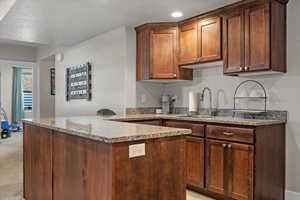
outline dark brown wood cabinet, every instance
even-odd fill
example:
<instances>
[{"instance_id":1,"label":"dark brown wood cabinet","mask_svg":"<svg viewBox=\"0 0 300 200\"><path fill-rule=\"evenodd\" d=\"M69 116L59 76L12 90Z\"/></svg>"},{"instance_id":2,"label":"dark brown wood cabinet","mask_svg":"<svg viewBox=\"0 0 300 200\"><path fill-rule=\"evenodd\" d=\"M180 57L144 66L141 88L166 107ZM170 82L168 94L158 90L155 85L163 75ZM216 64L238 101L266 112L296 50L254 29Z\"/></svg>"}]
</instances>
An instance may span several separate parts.
<instances>
[{"instance_id":1,"label":"dark brown wood cabinet","mask_svg":"<svg viewBox=\"0 0 300 200\"><path fill-rule=\"evenodd\" d=\"M242 9L237 9L237 10L229 14L224 17L223 33L224 53L223 57L224 63L224 72L226 73L230 73L241 72L245 66L245 58L244 51L245 47L244 34L244 13Z\"/></svg>"},{"instance_id":2,"label":"dark brown wood cabinet","mask_svg":"<svg viewBox=\"0 0 300 200\"><path fill-rule=\"evenodd\" d=\"M180 65L196 63L199 61L199 57L198 34L198 21L191 21L193 22L188 22L180 25L179 28L179 37L180 47L179 51L180 51L179 59Z\"/></svg>"},{"instance_id":3,"label":"dark brown wood cabinet","mask_svg":"<svg viewBox=\"0 0 300 200\"><path fill-rule=\"evenodd\" d=\"M206 143L206 189L212 192L230 197L237 200L253 200L253 189L254 157L253 155L254 149L253 145L249 145L236 143L230 143L208 139Z\"/></svg>"},{"instance_id":4,"label":"dark brown wood cabinet","mask_svg":"<svg viewBox=\"0 0 300 200\"><path fill-rule=\"evenodd\" d=\"M208 190L216 193L225 195L225 191L227 190L226 185L227 187L226 181L224 177L227 175L225 170L227 166L226 167L227 162L225 154L225 144L221 141L206 140L206 189Z\"/></svg>"},{"instance_id":5,"label":"dark brown wood cabinet","mask_svg":"<svg viewBox=\"0 0 300 200\"><path fill-rule=\"evenodd\" d=\"M269 4L261 5L249 8L245 10L245 66L244 71L270 70L270 11Z\"/></svg>"},{"instance_id":6,"label":"dark brown wood cabinet","mask_svg":"<svg viewBox=\"0 0 300 200\"><path fill-rule=\"evenodd\" d=\"M24 147L23 151L24 155L23 159L24 165L24 198L27 200L52 200L52 163L52 132L47 129L35 127L35 126L24 125L23 146Z\"/></svg>"},{"instance_id":7,"label":"dark brown wood cabinet","mask_svg":"<svg viewBox=\"0 0 300 200\"><path fill-rule=\"evenodd\" d=\"M202 126L204 131L194 131L203 133L202 137L188 136L186 144L187 184L188 188L216 199L244 200L256 200L265 199L284 200L285 186L285 124L258 126L260 127L213 124L208 124L186 121L165 120L163 124L168 127L172 127L192 129L193 126ZM272 156L276 154L276 159Z\"/></svg>"},{"instance_id":8,"label":"dark brown wood cabinet","mask_svg":"<svg viewBox=\"0 0 300 200\"><path fill-rule=\"evenodd\" d=\"M193 80L193 75L191 69L186 68L195 68L192 66L183 66L197 63L201 63L202 67L215 66L219 66L221 62L213 63L212 61L223 61L224 75L237 75L285 73L287 70L287 19L287 6L288 0L265 0L261 1L251 0L245 0L187 19L177 23L152 23L142 25L136 28L137 34L137 80L155 80L159 79L170 80Z\"/></svg>"},{"instance_id":9,"label":"dark brown wood cabinet","mask_svg":"<svg viewBox=\"0 0 300 200\"><path fill-rule=\"evenodd\" d=\"M159 23L155 24L145 24L136 28L137 36L137 80L161 80L159 79L168 80L192 80L192 70L179 68L178 61L178 28L177 23Z\"/></svg>"},{"instance_id":10,"label":"dark brown wood cabinet","mask_svg":"<svg viewBox=\"0 0 300 200\"><path fill-rule=\"evenodd\" d=\"M172 79L177 77L177 73L176 71L178 66L177 59L177 53L178 49L177 45L178 31L176 24L175 26L168 27L161 26L153 27L150 33L150 77L154 79Z\"/></svg>"},{"instance_id":11,"label":"dark brown wood cabinet","mask_svg":"<svg viewBox=\"0 0 300 200\"><path fill-rule=\"evenodd\" d=\"M109 154L110 149L109 145L99 143L95 141L89 140L79 137L73 136L58 132L54 132L55 141L53 145L53 168L53 199L56 200L70 199L74 200L91 199L102 199L106 197L105 199L111 199L111 188L109 184L111 168L110 164L111 162Z\"/></svg>"},{"instance_id":12,"label":"dark brown wood cabinet","mask_svg":"<svg viewBox=\"0 0 300 200\"><path fill-rule=\"evenodd\" d=\"M235 8L224 15L224 41L223 39L224 47L224 73L231 75L243 75L244 73L255 72L272 72L270 73L286 72L286 2L273 0L275 1L250 4L239 8Z\"/></svg>"},{"instance_id":13,"label":"dark brown wood cabinet","mask_svg":"<svg viewBox=\"0 0 300 200\"><path fill-rule=\"evenodd\" d=\"M135 200L161 200L176 199L185 200L186 196L186 168L185 164L186 148L186 140L184 136L180 136L157 138L135 141L129 141L117 143L105 143L100 141L40 127L41 126L24 123L24 198L27 200ZM146 147L144 155L130 157L130 150L132 145L142 144Z\"/></svg>"},{"instance_id":14,"label":"dark brown wood cabinet","mask_svg":"<svg viewBox=\"0 0 300 200\"><path fill-rule=\"evenodd\" d=\"M222 30L221 17L210 17L212 18L207 18L199 20L193 20L185 22L178 27L180 32L179 36L180 46L180 65L192 64L194 63L214 61L222 59Z\"/></svg>"},{"instance_id":15,"label":"dark brown wood cabinet","mask_svg":"<svg viewBox=\"0 0 300 200\"><path fill-rule=\"evenodd\" d=\"M186 167L187 181L187 185L190 186L200 188L204 188L204 161L205 157L204 152L204 140L203 138L191 137L187 137L186 142Z\"/></svg>"},{"instance_id":16,"label":"dark brown wood cabinet","mask_svg":"<svg viewBox=\"0 0 300 200\"><path fill-rule=\"evenodd\" d=\"M222 39L221 41L222 36L221 31L222 31L221 24L221 17L215 17L213 18L203 19L199 21L198 28L198 35L199 41L198 39L199 47L199 61L202 62L214 61L222 59Z\"/></svg>"},{"instance_id":17,"label":"dark brown wood cabinet","mask_svg":"<svg viewBox=\"0 0 300 200\"><path fill-rule=\"evenodd\" d=\"M204 162L205 164L205 144L204 140L205 132L205 125L186 122L168 120L163 123L164 126L176 128L182 128L189 129L193 130L191 136L187 136L186 141L186 181L188 187L204 188L205 167Z\"/></svg>"},{"instance_id":18,"label":"dark brown wood cabinet","mask_svg":"<svg viewBox=\"0 0 300 200\"><path fill-rule=\"evenodd\" d=\"M252 200L254 191L253 187L254 173L254 146L252 145L233 143L231 143L226 146L228 152L227 157L229 163L227 172L228 174L228 185L227 187L228 191L228 195L234 199L239 200Z\"/></svg>"},{"instance_id":19,"label":"dark brown wood cabinet","mask_svg":"<svg viewBox=\"0 0 300 200\"><path fill-rule=\"evenodd\" d=\"M180 128L191 129L192 131L192 136L197 136L204 137L205 131L205 125L203 124L197 124L188 122L184 122L168 120L164 122L164 125L168 127Z\"/></svg>"},{"instance_id":20,"label":"dark brown wood cabinet","mask_svg":"<svg viewBox=\"0 0 300 200\"><path fill-rule=\"evenodd\" d=\"M148 125L161 126L162 125L162 121L160 120L145 120L141 121L131 121L131 123L135 123L140 124Z\"/></svg>"}]
</instances>

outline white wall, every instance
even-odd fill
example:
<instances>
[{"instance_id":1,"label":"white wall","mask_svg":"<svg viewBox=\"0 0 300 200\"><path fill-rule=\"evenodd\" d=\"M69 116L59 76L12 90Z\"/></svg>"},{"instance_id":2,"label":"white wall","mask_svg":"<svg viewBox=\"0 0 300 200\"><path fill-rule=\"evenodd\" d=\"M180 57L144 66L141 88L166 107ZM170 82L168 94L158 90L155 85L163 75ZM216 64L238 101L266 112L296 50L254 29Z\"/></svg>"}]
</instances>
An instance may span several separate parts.
<instances>
[{"instance_id":1,"label":"white wall","mask_svg":"<svg viewBox=\"0 0 300 200\"><path fill-rule=\"evenodd\" d=\"M136 36L133 28L125 27L121 27L106 33L102 34L75 46L66 48L65 47L45 46L38 48L37 57L39 67L37 73L39 74L43 64L42 62L43 58L59 53L64 53L64 58L63 62L55 62L56 72L56 90L55 103L56 101L55 112L56 116L92 115L95 115L96 111L101 108L109 108L120 114L125 113L125 108L140 106L144 107L159 106L159 98L163 91L163 85L159 84L136 82L135 62L136 50ZM65 99L65 72L67 67L84 63L87 62L92 62L92 101L80 100L72 100L68 102ZM42 91L45 88L44 84L48 84L42 77L38 77L36 85L38 91ZM37 95L38 100L34 106L40 108L48 106L42 99L42 95ZM37 110L35 117L40 116L41 110Z\"/></svg>"},{"instance_id":2,"label":"white wall","mask_svg":"<svg viewBox=\"0 0 300 200\"><path fill-rule=\"evenodd\" d=\"M287 132L286 131L287 139L287 189L296 192L300 193L300 161L299 157L300 153L300 107L299 103L300 95L300 59L299 55L300 49L300 28L299 20L300 0L292 0L288 5L288 73L283 75L258 77L250 77L250 79L254 79L260 81L266 88L269 96L268 109L277 110L287 110L289 113L288 117ZM242 81L248 79L246 78L228 77L223 75L222 68L214 68L210 69L198 70L194 72L194 81L190 83L176 84L172 84L165 87L164 93L178 95L179 99L176 106L188 106L188 93L190 90L195 91L201 91L206 86L210 87L213 91L215 106L219 101L219 107L224 108L233 108L233 96L235 87Z\"/></svg>"},{"instance_id":3,"label":"white wall","mask_svg":"<svg viewBox=\"0 0 300 200\"><path fill-rule=\"evenodd\" d=\"M40 117L46 118L49 117L54 117L55 115L55 96L51 95L50 82L50 68L56 67L55 66L55 58L54 56L50 56L50 57L43 59L40 61L39 70L39 77L40 81L39 88L39 98L42 103L43 101L43 104L39 104L40 108L39 107L40 113Z\"/></svg>"},{"instance_id":4,"label":"white wall","mask_svg":"<svg viewBox=\"0 0 300 200\"><path fill-rule=\"evenodd\" d=\"M10 122L12 118L11 114L12 102L12 76L13 72L12 67L7 67L0 64L1 82L0 84L1 88L1 97L0 102L1 102L3 107L7 114L9 120Z\"/></svg>"},{"instance_id":5,"label":"white wall","mask_svg":"<svg viewBox=\"0 0 300 200\"><path fill-rule=\"evenodd\" d=\"M126 52L126 36L125 28L122 27L84 42L69 49L64 54L64 62L56 62L56 103L56 115L59 116L90 115L95 115L96 111L101 108L108 108L113 110L118 113L124 113L125 103L124 105L125 93L125 89L124 85L125 81L126 58L125 60ZM67 67L75 66L89 61L92 65L92 101L80 100L76 100L66 101L65 96L65 72Z\"/></svg>"},{"instance_id":6,"label":"white wall","mask_svg":"<svg viewBox=\"0 0 300 200\"><path fill-rule=\"evenodd\" d=\"M10 60L28 62L35 62L36 58L36 47L24 46L20 45L8 44L2 44L1 42L0 47L0 59L5 60Z\"/></svg>"}]
</instances>

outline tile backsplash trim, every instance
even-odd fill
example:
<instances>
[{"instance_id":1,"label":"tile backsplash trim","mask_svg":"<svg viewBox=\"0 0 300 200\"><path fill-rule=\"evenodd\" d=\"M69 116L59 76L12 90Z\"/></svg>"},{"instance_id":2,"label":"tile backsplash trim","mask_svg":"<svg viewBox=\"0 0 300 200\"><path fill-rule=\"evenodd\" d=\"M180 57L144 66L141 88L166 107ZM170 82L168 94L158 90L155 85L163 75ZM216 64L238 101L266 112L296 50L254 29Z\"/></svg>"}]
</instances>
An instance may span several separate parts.
<instances>
[{"instance_id":1,"label":"tile backsplash trim","mask_svg":"<svg viewBox=\"0 0 300 200\"><path fill-rule=\"evenodd\" d=\"M256 114L250 113L237 113L234 115L232 109L214 109L213 111L215 112L217 116L234 116L240 118L249 119L255 119L274 120L278 120L287 121L287 117L288 113L289 112L285 111L270 110L265 113L254 113ZM126 110L126 114L130 115L143 114L155 114L157 108L158 109L160 108L158 107L147 107L143 108L139 107L141 108L127 108ZM172 114L188 114L188 108L186 107L176 107L175 109L175 113ZM209 109L202 109L197 113L200 115L204 115L208 114Z\"/></svg>"}]
</instances>

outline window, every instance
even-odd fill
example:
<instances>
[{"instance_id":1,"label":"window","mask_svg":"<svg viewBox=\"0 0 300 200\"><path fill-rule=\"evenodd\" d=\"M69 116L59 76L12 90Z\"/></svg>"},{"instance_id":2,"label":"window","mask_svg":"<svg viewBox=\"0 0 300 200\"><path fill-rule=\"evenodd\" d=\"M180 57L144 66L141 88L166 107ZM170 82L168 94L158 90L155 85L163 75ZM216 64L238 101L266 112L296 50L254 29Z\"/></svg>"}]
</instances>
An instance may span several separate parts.
<instances>
[{"instance_id":1,"label":"window","mask_svg":"<svg viewBox=\"0 0 300 200\"><path fill-rule=\"evenodd\" d=\"M24 111L31 111L32 109L32 91L23 91L23 101Z\"/></svg>"},{"instance_id":2,"label":"window","mask_svg":"<svg viewBox=\"0 0 300 200\"><path fill-rule=\"evenodd\" d=\"M31 111L32 109L32 75L32 69L28 69L26 68L22 70L22 81L23 99L23 103L24 111Z\"/></svg>"}]
</instances>

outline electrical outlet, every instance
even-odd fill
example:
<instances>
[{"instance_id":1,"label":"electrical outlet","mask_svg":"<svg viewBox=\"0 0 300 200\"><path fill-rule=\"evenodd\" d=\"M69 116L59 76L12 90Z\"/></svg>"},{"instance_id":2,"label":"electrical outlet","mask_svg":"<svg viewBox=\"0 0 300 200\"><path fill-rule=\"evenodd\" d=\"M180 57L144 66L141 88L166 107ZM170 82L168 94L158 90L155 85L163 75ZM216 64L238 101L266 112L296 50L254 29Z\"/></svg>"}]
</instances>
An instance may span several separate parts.
<instances>
[{"instance_id":1,"label":"electrical outlet","mask_svg":"<svg viewBox=\"0 0 300 200\"><path fill-rule=\"evenodd\" d=\"M145 156L145 143L140 143L142 144L129 145L129 158L133 158L138 157Z\"/></svg>"},{"instance_id":2,"label":"electrical outlet","mask_svg":"<svg viewBox=\"0 0 300 200\"><path fill-rule=\"evenodd\" d=\"M145 94L142 94L141 97L141 102L144 103L147 101L147 98Z\"/></svg>"}]
</instances>

